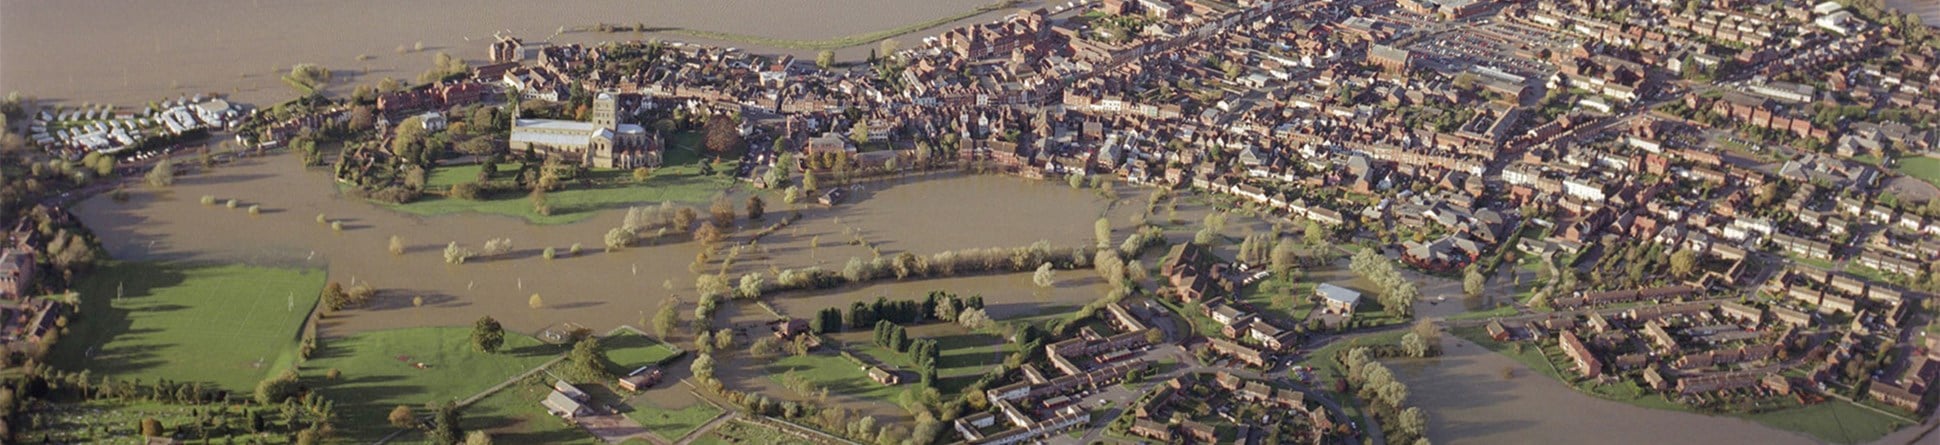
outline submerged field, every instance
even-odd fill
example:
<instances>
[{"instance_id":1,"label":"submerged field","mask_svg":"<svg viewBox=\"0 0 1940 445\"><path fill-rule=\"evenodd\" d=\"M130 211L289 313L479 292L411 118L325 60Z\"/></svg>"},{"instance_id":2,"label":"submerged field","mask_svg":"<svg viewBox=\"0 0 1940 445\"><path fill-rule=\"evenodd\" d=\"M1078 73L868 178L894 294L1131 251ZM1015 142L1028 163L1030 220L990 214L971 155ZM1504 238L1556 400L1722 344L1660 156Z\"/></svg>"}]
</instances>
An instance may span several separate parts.
<instances>
[{"instance_id":1,"label":"submerged field","mask_svg":"<svg viewBox=\"0 0 1940 445\"><path fill-rule=\"evenodd\" d=\"M58 342L49 362L68 370L89 369L98 377L211 383L230 391L249 391L260 379L291 367L297 359L298 332L318 298L324 279L321 271L240 266L191 267L164 263L122 262L89 273L79 287L81 313L70 321L67 334Z\"/></svg>"}]
</instances>

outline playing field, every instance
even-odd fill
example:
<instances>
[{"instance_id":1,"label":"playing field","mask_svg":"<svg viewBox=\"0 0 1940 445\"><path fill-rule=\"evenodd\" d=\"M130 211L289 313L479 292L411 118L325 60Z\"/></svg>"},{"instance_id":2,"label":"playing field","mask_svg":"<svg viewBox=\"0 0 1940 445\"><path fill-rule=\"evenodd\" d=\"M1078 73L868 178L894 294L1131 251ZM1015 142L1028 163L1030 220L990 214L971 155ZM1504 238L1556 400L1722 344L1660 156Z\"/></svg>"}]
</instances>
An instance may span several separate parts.
<instances>
[{"instance_id":1,"label":"playing field","mask_svg":"<svg viewBox=\"0 0 1940 445\"><path fill-rule=\"evenodd\" d=\"M703 203L733 186L735 181L724 175L701 175L699 163L705 161L698 152L696 135L685 133L673 137L662 167L654 169L646 183L634 183L629 170L592 170L582 174L582 178L604 184L591 186L575 184L546 195L552 211L550 215L538 215L529 197L524 194L506 194L479 201L428 195L408 204L386 206L396 210L419 215L440 215L472 212L520 217L534 224L560 224L581 221L600 211L665 201ZM428 181L431 187L449 187L454 184L475 181L482 167L477 164L436 168ZM512 178L517 174L518 163L505 163L495 178L501 180ZM732 162L713 163L718 172L732 171Z\"/></svg>"},{"instance_id":2,"label":"playing field","mask_svg":"<svg viewBox=\"0 0 1940 445\"><path fill-rule=\"evenodd\" d=\"M1903 173L1926 182L1940 186L1940 159L1931 158L1923 156L1906 156L1898 159L1898 170Z\"/></svg>"},{"instance_id":3,"label":"playing field","mask_svg":"<svg viewBox=\"0 0 1940 445\"><path fill-rule=\"evenodd\" d=\"M542 343L527 335L507 331L502 351L495 354L476 352L470 341L470 328L434 327L365 332L345 338L325 339L323 349L304 365L306 379L313 379L324 395L334 401L343 420L338 426L346 436L361 441L373 441L394 430L385 419L389 411L400 404L421 408L427 403L461 400L512 378L557 356L564 349ZM323 381L322 376L330 369L338 369L342 374L338 381Z\"/></svg>"},{"instance_id":4,"label":"playing field","mask_svg":"<svg viewBox=\"0 0 1940 445\"><path fill-rule=\"evenodd\" d=\"M97 376L153 381L163 379L187 382L208 382L233 391L249 391L264 377L290 367L295 362L298 331L316 302L326 276L322 271L266 268L243 266L187 267L158 263L127 262L110 265L84 277L79 288L81 303L80 316L70 320L68 334L60 339L50 361L58 367L72 370L89 369Z\"/></svg>"}]
</instances>

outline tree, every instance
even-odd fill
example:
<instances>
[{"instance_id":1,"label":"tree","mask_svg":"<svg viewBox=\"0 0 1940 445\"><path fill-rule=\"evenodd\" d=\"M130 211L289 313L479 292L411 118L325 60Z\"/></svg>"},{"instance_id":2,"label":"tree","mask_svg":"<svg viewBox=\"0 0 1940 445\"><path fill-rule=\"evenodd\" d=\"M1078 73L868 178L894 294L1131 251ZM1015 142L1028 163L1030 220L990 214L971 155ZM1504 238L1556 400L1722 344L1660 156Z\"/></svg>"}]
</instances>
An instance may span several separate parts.
<instances>
[{"instance_id":1,"label":"tree","mask_svg":"<svg viewBox=\"0 0 1940 445\"><path fill-rule=\"evenodd\" d=\"M605 369L603 362L603 351L597 338L587 337L577 341L569 353L569 360L575 369L580 372L582 376L594 377L603 376Z\"/></svg>"},{"instance_id":2,"label":"tree","mask_svg":"<svg viewBox=\"0 0 1940 445\"><path fill-rule=\"evenodd\" d=\"M748 219L757 220L762 219L765 213L765 202L758 196L751 196L747 199L746 206L746 211Z\"/></svg>"},{"instance_id":3,"label":"tree","mask_svg":"<svg viewBox=\"0 0 1940 445\"><path fill-rule=\"evenodd\" d=\"M488 433L484 431L471 431L466 436L465 445L492 445L493 441L492 436Z\"/></svg>"},{"instance_id":4,"label":"tree","mask_svg":"<svg viewBox=\"0 0 1940 445\"><path fill-rule=\"evenodd\" d=\"M401 255L405 252L406 247L400 236L394 235L390 237L388 249L392 255Z\"/></svg>"},{"instance_id":5,"label":"tree","mask_svg":"<svg viewBox=\"0 0 1940 445\"><path fill-rule=\"evenodd\" d=\"M716 363L711 354L703 353L698 355L690 365L690 370L695 377L699 378L703 381L713 381Z\"/></svg>"},{"instance_id":6,"label":"tree","mask_svg":"<svg viewBox=\"0 0 1940 445\"><path fill-rule=\"evenodd\" d=\"M780 351L779 340L772 336L760 336L751 345L749 349L749 354L756 358L769 358L774 356Z\"/></svg>"},{"instance_id":7,"label":"tree","mask_svg":"<svg viewBox=\"0 0 1940 445\"><path fill-rule=\"evenodd\" d=\"M760 273L750 273L741 277L737 290L742 298L755 299L761 296L764 279Z\"/></svg>"},{"instance_id":8,"label":"tree","mask_svg":"<svg viewBox=\"0 0 1940 445\"><path fill-rule=\"evenodd\" d=\"M398 428L411 428L417 425L411 407L401 404L394 407L388 417L390 424Z\"/></svg>"},{"instance_id":9,"label":"tree","mask_svg":"<svg viewBox=\"0 0 1940 445\"><path fill-rule=\"evenodd\" d=\"M816 59L816 65L823 69L828 69L833 66L835 59L835 53L831 50L823 50L818 53Z\"/></svg>"},{"instance_id":10,"label":"tree","mask_svg":"<svg viewBox=\"0 0 1940 445\"><path fill-rule=\"evenodd\" d=\"M608 251L618 250L626 247L632 244L634 240L634 234L624 228L616 227L608 231L604 238L604 243Z\"/></svg>"},{"instance_id":11,"label":"tree","mask_svg":"<svg viewBox=\"0 0 1940 445\"><path fill-rule=\"evenodd\" d=\"M488 353L494 353L503 345L504 337L503 329L500 323L490 316L483 316L475 322L471 338L476 350Z\"/></svg>"},{"instance_id":12,"label":"tree","mask_svg":"<svg viewBox=\"0 0 1940 445\"><path fill-rule=\"evenodd\" d=\"M1669 260L1669 270L1672 275L1678 278L1689 278L1696 269L1697 259L1697 255L1695 251L1688 249L1682 249L1672 254Z\"/></svg>"},{"instance_id":13,"label":"tree","mask_svg":"<svg viewBox=\"0 0 1940 445\"><path fill-rule=\"evenodd\" d=\"M320 94L323 88L327 86L332 77L332 73L327 69L310 63L301 63L293 66L288 74L281 78L285 83L305 96Z\"/></svg>"},{"instance_id":14,"label":"tree","mask_svg":"<svg viewBox=\"0 0 1940 445\"><path fill-rule=\"evenodd\" d=\"M1402 430L1416 436L1424 436L1426 431L1427 421L1425 414L1419 407L1410 407L1401 411L1399 415L1400 426Z\"/></svg>"},{"instance_id":15,"label":"tree","mask_svg":"<svg viewBox=\"0 0 1940 445\"><path fill-rule=\"evenodd\" d=\"M163 188L171 186L174 182L175 176L172 162L168 157L164 157L155 164L151 170L145 177L147 184L156 188Z\"/></svg>"},{"instance_id":16,"label":"tree","mask_svg":"<svg viewBox=\"0 0 1940 445\"><path fill-rule=\"evenodd\" d=\"M716 332L713 337L714 342L717 350L727 350L735 347L735 337L732 330L723 328Z\"/></svg>"},{"instance_id":17,"label":"tree","mask_svg":"<svg viewBox=\"0 0 1940 445\"><path fill-rule=\"evenodd\" d=\"M528 300L528 304L531 309L541 309L544 305L543 299L541 298L540 294L535 293L530 296Z\"/></svg>"},{"instance_id":18,"label":"tree","mask_svg":"<svg viewBox=\"0 0 1940 445\"><path fill-rule=\"evenodd\" d=\"M1463 285L1464 293L1468 296L1473 297L1480 296L1484 290L1486 279L1475 264L1470 264L1464 274Z\"/></svg>"},{"instance_id":19,"label":"tree","mask_svg":"<svg viewBox=\"0 0 1940 445\"><path fill-rule=\"evenodd\" d=\"M160 437L164 434L162 425L159 420L152 417L143 417L140 422L140 432L143 437Z\"/></svg>"},{"instance_id":20,"label":"tree","mask_svg":"<svg viewBox=\"0 0 1940 445\"><path fill-rule=\"evenodd\" d=\"M496 238L485 241L481 254L487 257L495 257L507 254L511 252L513 248L512 241L508 238Z\"/></svg>"},{"instance_id":21,"label":"tree","mask_svg":"<svg viewBox=\"0 0 1940 445\"><path fill-rule=\"evenodd\" d=\"M427 435L431 442L435 444L446 445L456 444L463 436L463 432L460 427L461 419L461 414L456 404L451 401L447 401L436 408L430 428Z\"/></svg>"},{"instance_id":22,"label":"tree","mask_svg":"<svg viewBox=\"0 0 1940 445\"><path fill-rule=\"evenodd\" d=\"M733 117L722 115L714 115L709 117L705 125L705 145L707 149L718 155L739 149L745 144L739 131L737 119Z\"/></svg>"},{"instance_id":23,"label":"tree","mask_svg":"<svg viewBox=\"0 0 1940 445\"><path fill-rule=\"evenodd\" d=\"M463 264L472 254L472 252L460 246L455 242L450 242L444 252L445 261L449 264Z\"/></svg>"},{"instance_id":24,"label":"tree","mask_svg":"<svg viewBox=\"0 0 1940 445\"><path fill-rule=\"evenodd\" d=\"M1298 250L1294 243L1289 240L1283 240L1274 244L1269 255L1269 261L1270 267L1274 272L1282 274L1290 273L1298 264Z\"/></svg>"},{"instance_id":25,"label":"tree","mask_svg":"<svg viewBox=\"0 0 1940 445\"><path fill-rule=\"evenodd\" d=\"M1033 283L1042 288L1048 288L1056 285L1055 273L1050 263L1046 262L1041 264L1036 270L1033 276Z\"/></svg>"},{"instance_id":26,"label":"tree","mask_svg":"<svg viewBox=\"0 0 1940 445\"><path fill-rule=\"evenodd\" d=\"M1096 220L1094 224L1094 235L1098 244L1098 249L1110 249L1112 242L1112 229L1110 221L1106 218L1101 217Z\"/></svg>"},{"instance_id":27,"label":"tree","mask_svg":"<svg viewBox=\"0 0 1940 445\"><path fill-rule=\"evenodd\" d=\"M262 380L255 389L255 398L260 404L267 405L277 404L295 395L298 388L297 376L294 371L286 371L282 374Z\"/></svg>"},{"instance_id":28,"label":"tree","mask_svg":"<svg viewBox=\"0 0 1940 445\"><path fill-rule=\"evenodd\" d=\"M1411 332L1403 335L1400 341L1400 345L1404 352L1410 356L1419 358L1427 356L1429 348L1426 342L1420 335Z\"/></svg>"},{"instance_id":29,"label":"tree","mask_svg":"<svg viewBox=\"0 0 1940 445\"><path fill-rule=\"evenodd\" d=\"M652 327L656 336L663 338L670 336L679 323L679 316L676 307L677 302L670 300L662 305L656 312L653 319Z\"/></svg>"}]
</instances>

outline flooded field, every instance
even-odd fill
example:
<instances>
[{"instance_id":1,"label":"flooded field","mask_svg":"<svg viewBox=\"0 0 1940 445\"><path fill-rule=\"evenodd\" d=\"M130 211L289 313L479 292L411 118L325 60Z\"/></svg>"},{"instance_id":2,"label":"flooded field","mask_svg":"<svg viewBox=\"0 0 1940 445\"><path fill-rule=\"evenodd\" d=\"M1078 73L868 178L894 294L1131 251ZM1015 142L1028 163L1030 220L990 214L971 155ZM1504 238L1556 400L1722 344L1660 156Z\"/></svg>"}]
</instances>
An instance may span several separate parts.
<instances>
[{"instance_id":1,"label":"flooded field","mask_svg":"<svg viewBox=\"0 0 1940 445\"><path fill-rule=\"evenodd\" d=\"M295 95L278 79L294 63L314 63L336 70L337 88L386 76L409 80L428 67L433 53L443 50L475 62L484 58L491 35L502 30L534 42L580 43L637 38L631 34L576 33L550 38L562 27L607 23L676 27L789 39L825 39L894 28L973 10L984 2L938 0L719 0L698 4L673 0L598 0L577 2L563 8L553 2L522 0L449 0L308 2L289 0L188 0L164 2L3 0L0 9L0 91L17 90L40 98L135 105L181 94L221 92L247 103L270 104ZM844 57L861 58L873 44L842 51ZM959 21L990 20L1014 11L1006 9ZM934 31L902 37L906 47ZM421 41L425 51L400 53L398 49L414 49ZM1025 1L1019 8L1036 7L1036 1Z\"/></svg>"},{"instance_id":2,"label":"flooded field","mask_svg":"<svg viewBox=\"0 0 1940 445\"><path fill-rule=\"evenodd\" d=\"M1596 398L1576 392L1561 383L1530 370L1514 360L1450 335L1444 335L1444 356L1430 359L1391 362L1397 375L1413 392L1409 399L1429 413L1430 436L1438 443L1579 443L1588 444L1699 443L1811 444L1817 442L1804 435L1777 430L1742 419L1651 409ZM1517 370L1514 379L1504 379L1501 372L1506 366Z\"/></svg>"},{"instance_id":3,"label":"flooded field","mask_svg":"<svg viewBox=\"0 0 1940 445\"><path fill-rule=\"evenodd\" d=\"M495 316L514 329L530 332L561 322L578 322L602 331L618 324L637 324L671 294L693 302L694 274L687 269L700 246L686 241L603 253L600 248L605 230L619 225L623 212L611 211L568 225L532 226L517 218L469 214L429 217L411 216L338 196L325 174L301 169L289 155L243 159L207 173L184 176L169 190L135 188L126 203L99 196L78 206L76 213L99 234L112 256L122 259L328 267L331 281L369 283L381 291L372 306L332 318L325 326L342 333L408 326L463 325L483 315ZM1092 193L1004 177L955 175L871 186L856 204L829 209L807 209L803 221L761 241L766 253L739 260L733 274L818 264L837 268L851 256L868 257L870 251L844 242L846 227L853 227L888 255L906 250L922 254L966 246L1019 246L1044 238L1066 246L1089 238L1091 222L1105 211L1106 202ZM914 297L935 289L985 294L996 317L1028 312L1027 301L1050 301L1075 307L1099 295L1090 271L1065 272L1059 286L1038 297L1026 274L904 282L788 296L780 304L788 308L826 306L853 293ZM454 241L476 250L487 238L512 238L513 253L452 266L442 261L443 246ZM239 200L238 210L198 202L203 195ZM394 234L408 246L404 255L390 255L386 245ZM341 232L315 221L319 213L344 224ZM544 307L534 310L526 305L531 295L540 294ZM584 246L584 254L568 258L566 252L575 242ZM547 246L561 252L555 261L540 257ZM262 213L254 216L241 209L260 204Z\"/></svg>"}]
</instances>

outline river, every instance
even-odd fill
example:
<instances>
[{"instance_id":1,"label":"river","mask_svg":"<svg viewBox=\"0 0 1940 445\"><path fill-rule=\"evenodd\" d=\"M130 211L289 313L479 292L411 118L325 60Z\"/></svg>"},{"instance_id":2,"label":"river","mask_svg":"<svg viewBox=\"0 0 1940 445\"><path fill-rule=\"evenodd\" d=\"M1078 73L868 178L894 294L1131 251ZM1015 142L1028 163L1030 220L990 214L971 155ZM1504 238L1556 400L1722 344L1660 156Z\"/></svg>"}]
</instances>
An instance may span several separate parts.
<instances>
[{"instance_id":1,"label":"river","mask_svg":"<svg viewBox=\"0 0 1940 445\"><path fill-rule=\"evenodd\" d=\"M967 11L984 3L959 0L708 0L704 3L674 0L584 0L563 8L560 3L532 0L354 0L330 1L274 0L66 1L0 0L0 91L15 91L45 99L135 105L175 95L216 92L250 103L274 103L295 95L279 78L295 63L315 63L335 70L334 92L385 76L409 80L430 66L432 55L441 50L476 62L485 58L491 34L504 30L533 42L550 39L558 29L602 22L667 26L790 39L825 39L903 26ZM552 40L561 43L634 39L634 34L573 33ZM1004 9L957 22L988 20L1014 11ZM844 57L860 58L872 45L842 51ZM908 47L921 37L905 36L900 39ZM425 50L411 52L421 41Z\"/></svg>"}]
</instances>

